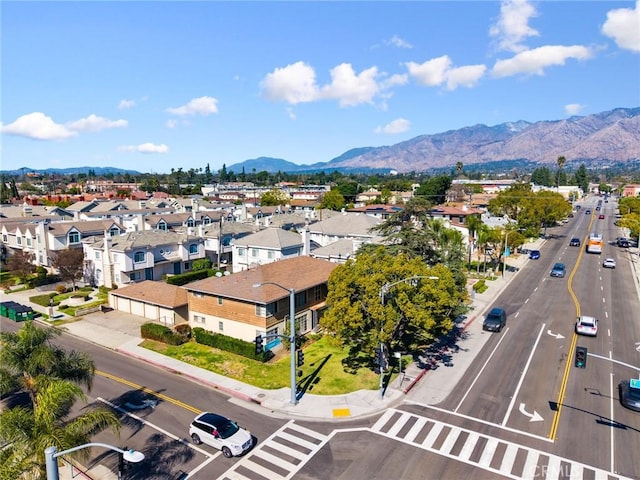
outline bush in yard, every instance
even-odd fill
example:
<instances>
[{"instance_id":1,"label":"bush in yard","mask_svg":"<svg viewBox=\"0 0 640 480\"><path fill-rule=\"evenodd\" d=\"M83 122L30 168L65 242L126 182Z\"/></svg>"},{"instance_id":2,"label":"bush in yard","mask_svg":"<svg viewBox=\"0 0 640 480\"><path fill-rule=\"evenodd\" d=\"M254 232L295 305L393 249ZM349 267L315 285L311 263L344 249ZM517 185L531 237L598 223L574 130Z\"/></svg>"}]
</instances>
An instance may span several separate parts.
<instances>
[{"instance_id":1,"label":"bush in yard","mask_svg":"<svg viewBox=\"0 0 640 480\"><path fill-rule=\"evenodd\" d=\"M207 331L199 327L192 329L193 336L198 343L223 350L252 359L263 362L267 361L274 356L272 352L268 350L264 350L261 354L255 355L255 343L220 334Z\"/></svg>"},{"instance_id":2,"label":"bush in yard","mask_svg":"<svg viewBox=\"0 0 640 480\"><path fill-rule=\"evenodd\" d=\"M174 326L174 330L176 334L182 336L185 340L186 341L190 339L192 335L192 331L191 326L187 323L182 323L184 324L179 324Z\"/></svg>"},{"instance_id":3,"label":"bush in yard","mask_svg":"<svg viewBox=\"0 0 640 480\"><path fill-rule=\"evenodd\" d=\"M171 328L155 323L146 323L141 326L141 336L144 338L154 340L171 345L180 345L186 342L186 339L182 336L175 333Z\"/></svg>"},{"instance_id":4,"label":"bush in yard","mask_svg":"<svg viewBox=\"0 0 640 480\"><path fill-rule=\"evenodd\" d=\"M202 279L207 278L213 275L215 272L211 269L203 270L193 271L181 274L174 275L166 279L166 283L173 285L181 286L193 281Z\"/></svg>"},{"instance_id":5,"label":"bush in yard","mask_svg":"<svg viewBox=\"0 0 640 480\"><path fill-rule=\"evenodd\" d=\"M488 287L484 279L481 279L474 283L473 287L472 287L474 291L478 293L482 293L488 289Z\"/></svg>"}]
</instances>

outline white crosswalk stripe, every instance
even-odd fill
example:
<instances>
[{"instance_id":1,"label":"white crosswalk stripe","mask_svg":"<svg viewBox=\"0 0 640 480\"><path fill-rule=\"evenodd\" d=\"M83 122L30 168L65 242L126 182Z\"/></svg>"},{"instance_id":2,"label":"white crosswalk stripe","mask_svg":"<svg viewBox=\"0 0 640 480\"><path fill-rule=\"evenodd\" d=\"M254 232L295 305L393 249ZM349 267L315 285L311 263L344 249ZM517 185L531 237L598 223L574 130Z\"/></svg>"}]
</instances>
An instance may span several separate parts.
<instances>
[{"instance_id":1,"label":"white crosswalk stripe","mask_svg":"<svg viewBox=\"0 0 640 480\"><path fill-rule=\"evenodd\" d=\"M251 480L255 478L267 478L271 480L287 480L292 478L318 451L328 441L329 437L297 424L291 420L268 438L256 445L248 454L243 457L230 469L225 472L218 480Z\"/></svg>"},{"instance_id":2,"label":"white crosswalk stripe","mask_svg":"<svg viewBox=\"0 0 640 480\"><path fill-rule=\"evenodd\" d=\"M442 422L399 410L389 409L381 416L371 428L372 432L472 465L514 479L534 479L557 480L564 477L573 480L589 479L632 480L627 477L535 449Z\"/></svg>"}]
</instances>

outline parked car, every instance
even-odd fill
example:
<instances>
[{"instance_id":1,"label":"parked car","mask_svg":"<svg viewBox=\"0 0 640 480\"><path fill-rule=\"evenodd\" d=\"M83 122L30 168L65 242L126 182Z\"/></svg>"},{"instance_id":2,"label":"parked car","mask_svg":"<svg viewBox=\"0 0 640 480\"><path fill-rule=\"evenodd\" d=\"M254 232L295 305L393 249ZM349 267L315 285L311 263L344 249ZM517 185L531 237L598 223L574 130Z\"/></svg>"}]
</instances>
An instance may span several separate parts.
<instances>
[{"instance_id":1,"label":"parked car","mask_svg":"<svg viewBox=\"0 0 640 480\"><path fill-rule=\"evenodd\" d=\"M618 247L625 248L629 248L630 246L630 241L627 239L622 237L617 239L617 243Z\"/></svg>"},{"instance_id":2,"label":"parked car","mask_svg":"<svg viewBox=\"0 0 640 480\"><path fill-rule=\"evenodd\" d=\"M551 277L558 277L562 278L566 275L565 274L566 269L565 264L558 262L559 263L555 263L550 273Z\"/></svg>"},{"instance_id":3,"label":"parked car","mask_svg":"<svg viewBox=\"0 0 640 480\"><path fill-rule=\"evenodd\" d=\"M536 260L540 258L540 251L538 250L530 250L529 253L529 258L533 260Z\"/></svg>"},{"instance_id":4,"label":"parked car","mask_svg":"<svg viewBox=\"0 0 640 480\"><path fill-rule=\"evenodd\" d=\"M575 246L579 247L581 243L579 238L575 237L571 239L569 245L571 246Z\"/></svg>"},{"instance_id":5,"label":"parked car","mask_svg":"<svg viewBox=\"0 0 640 480\"><path fill-rule=\"evenodd\" d=\"M495 307L490 310L485 319L483 323L483 330L498 332L500 332L506 324L506 314L505 310L501 308Z\"/></svg>"},{"instance_id":6,"label":"parked car","mask_svg":"<svg viewBox=\"0 0 640 480\"><path fill-rule=\"evenodd\" d=\"M615 269L616 267L616 261L612 258L606 258L603 262L603 268L610 268Z\"/></svg>"},{"instance_id":7,"label":"parked car","mask_svg":"<svg viewBox=\"0 0 640 480\"><path fill-rule=\"evenodd\" d=\"M583 316L578 317L575 327L575 332L580 335L597 336L598 319L594 317L590 316Z\"/></svg>"},{"instance_id":8,"label":"parked car","mask_svg":"<svg viewBox=\"0 0 640 480\"><path fill-rule=\"evenodd\" d=\"M195 417L190 426L189 433L194 444L198 445L204 443L222 451L223 455L228 458L240 455L252 448L253 444L253 437L248 431L240 427L234 422L223 416L208 412L204 412Z\"/></svg>"},{"instance_id":9,"label":"parked car","mask_svg":"<svg viewBox=\"0 0 640 480\"><path fill-rule=\"evenodd\" d=\"M605 219L605 215L604 214L600 214L599 217L600 220Z\"/></svg>"},{"instance_id":10,"label":"parked car","mask_svg":"<svg viewBox=\"0 0 640 480\"><path fill-rule=\"evenodd\" d=\"M586 209L585 212L586 215L590 215L591 214L591 210L590 209Z\"/></svg>"},{"instance_id":11,"label":"parked car","mask_svg":"<svg viewBox=\"0 0 640 480\"><path fill-rule=\"evenodd\" d=\"M640 412L640 380L638 379L622 380L618 385L619 391L619 395L620 401L623 406L632 410Z\"/></svg>"}]
</instances>

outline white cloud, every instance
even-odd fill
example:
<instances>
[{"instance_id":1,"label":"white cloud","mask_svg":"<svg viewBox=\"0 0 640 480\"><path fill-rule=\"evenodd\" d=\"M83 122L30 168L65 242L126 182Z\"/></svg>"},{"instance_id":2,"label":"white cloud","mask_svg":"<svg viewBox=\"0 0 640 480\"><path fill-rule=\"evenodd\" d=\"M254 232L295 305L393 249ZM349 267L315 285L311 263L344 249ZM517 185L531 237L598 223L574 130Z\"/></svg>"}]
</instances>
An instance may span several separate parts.
<instances>
[{"instance_id":1,"label":"white cloud","mask_svg":"<svg viewBox=\"0 0 640 480\"><path fill-rule=\"evenodd\" d=\"M143 154L158 153L163 154L169 152L169 147L163 143L158 145L147 142L139 145L127 145L118 147L119 151L145 153Z\"/></svg>"},{"instance_id":2,"label":"white cloud","mask_svg":"<svg viewBox=\"0 0 640 480\"><path fill-rule=\"evenodd\" d=\"M7 134L25 137L38 140L60 140L76 136L78 133L70 129L63 125L55 123L52 118L40 112L34 112L20 117L10 124L1 126L1 131Z\"/></svg>"},{"instance_id":3,"label":"white cloud","mask_svg":"<svg viewBox=\"0 0 640 480\"><path fill-rule=\"evenodd\" d=\"M284 101L290 104L294 104L311 102L317 100L319 95L319 89L316 83L316 77L314 69L303 62L298 62L282 68L277 68L271 73L267 74L260 84L263 96L269 100L276 101Z\"/></svg>"},{"instance_id":4,"label":"white cloud","mask_svg":"<svg viewBox=\"0 0 640 480\"><path fill-rule=\"evenodd\" d=\"M124 99L120 101L118 105L118 109L123 110L131 108L135 106L137 101L133 100Z\"/></svg>"},{"instance_id":5,"label":"white cloud","mask_svg":"<svg viewBox=\"0 0 640 480\"><path fill-rule=\"evenodd\" d=\"M602 27L602 33L607 36L613 39L620 48L636 52L640 52L640 0L635 3L635 9L627 8L616 9L612 10L607 13L607 19Z\"/></svg>"},{"instance_id":6,"label":"white cloud","mask_svg":"<svg viewBox=\"0 0 640 480\"><path fill-rule=\"evenodd\" d=\"M288 118L292 120L296 120L296 114L294 110L292 108L288 107L286 110Z\"/></svg>"},{"instance_id":7,"label":"white cloud","mask_svg":"<svg viewBox=\"0 0 640 480\"><path fill-rule=\"evenodd\" d=\"M512 76L518 74L527 74L544 75L544 69L551 66L564 65L568 59L584 60L589 59L592 55L592 51L588 48L580 45L568 46L554 46L550 45L537 48L519 53L510 59L496 61L491 73L497 77L503 77Z\"/></svg>"},{"instance_id":8,"label":"white cloud","mask_svg":"<svg viewBox=\"0 0 640 480\"><path fill-rule=\"evenodd\" d=\"M126 120L116 120L114 121L92 114L88 117L72 122L67 122L66 127L70 130L77 131L98 132L105 129L116 128L122 128L127 127L128 123Z\"/></svg>"},{"instance_id":9,"label":"white cloud","mask_svg":"<svg viewBox=\"0 0 640 480\"><path fill-rule=\"evenodd\" d=\"M346 62L331 69L330 73L332 80L331 84L327 85L322 88L322 96L325 98L338 99L341 107L349 106L353 106L364 103L373 103L373 99L380 89L376 79L378 75L377 67L373 67L356 74L351 65Z\"/></svg>"},{"instance_id":10,"label":"white cloud","mask_svg":"<svg viewBox=\"0 0 640 480\"><path fill-rule=\"evenodd\" d=\"M218 112L218 108L217 106L218 100L212 97L206 96L203 97L195 98L191 100L185 105L179 107L166 109L167 112L176 115L195 115L197 114L205 116Z\"/></svg>"},{"instance_id":11,"label":"white cloud","mask_svg":"<svg viewBox=\"0 0 640 480\"><path fill-rule=\"evenodd\" d=\"M470 65L450 69L446 74L447 88L449 90L454 90L459 87L471 88L475 86L480 78L483 76L487 68L485 65Z\"/></svg>"},{"instance_id":12,"label":"white cloud","mask_svg":"<svg viewBox=\"0 0 640 480\"><path fill-rule=\"evenodd\" d=\"M566 113L569 115L575 115L579 114L584 108L584 105L578 104L566 104L564 108Z\"/></svg>"},{"instance_id":13,"label":"white cloud","mask_svg":"<svg viewBox=\"0 0 640 480\"><path fill-rule=\"evenodd\" d=\"M503 0L500 10L500 15L495 25L490 28L489 34L498 39L498 45L501 50L506 50L518 53L525 50L527 48L520 43L528 37L539 35L538 31L532 28L528 24L530 18L537 16L537 12L534 6L527 0Z\"/></svg>"},{"instance_id":14,"label":"white cloud","mask_svg":"<svg viewBox=\"0 0 640 480\"><path fill-rule=\"evenodd\" d=\"M395 46L399 48L404 48L409 49L414 48L412 44L406 41L397 35L393 35L389 40L385 41L385 44Z\"/></svg>"},{"instance_id":15,"label":"white cloud","mask_svg":"<svg viewBox=\"0 0 640 480\"><path fill-rule=\"evenodd\" d=\"M453 68L451 59L446 55L426 61L421 64L413 62L408 62L405 64L410 74L416 81L419 85L431 87L446 85L447 90L454 90L459 87L465 87L470 88L475 86L486 70L486 66L482 65L472 65Z\"/></svg>"},{"instance_id":16,"label":"white cloud","mask_svg":"<svg viewBox=\"0 0 640 480\"><path fill-rule=\"evenodd\" d=\"M375 133L394 134L403 133L409 130L411 125L409 121L403 118L398 118L383 126L377 127L374 131Z\"/></svg>"},{"instance_id":17,"label":"white cloud","mask_svg":"<svg viewBox=\"0 0 640 480\"><path fill-rule=\"evenodd\" d=\"M175 128L178 124L178 121L174 119L168 119L165 124L167 128L171 129Z\"/></svg>"},{"instance_id":18,"label":"white cloud","mask_svg":"<svg viewBox=\"0 0 640 480\"><path fill-rule=\"evenodd\" d=\"M410 74L420 85L427 86L438 86L443 84L446 79L446 73L452 63L447 54L427 61L421 64L413 62L408 62L405 64Z\"/></svg>"}]
</instances>

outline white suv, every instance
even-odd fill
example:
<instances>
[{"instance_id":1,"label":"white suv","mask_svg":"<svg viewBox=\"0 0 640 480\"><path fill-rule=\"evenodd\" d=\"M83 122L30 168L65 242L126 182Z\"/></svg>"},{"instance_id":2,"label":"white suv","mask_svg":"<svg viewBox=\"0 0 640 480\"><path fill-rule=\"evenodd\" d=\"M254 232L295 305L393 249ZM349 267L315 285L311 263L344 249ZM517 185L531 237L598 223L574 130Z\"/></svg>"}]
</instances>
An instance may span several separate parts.
<instances>
[{"instance_id":1,"label":"white suv","mask_svg":"<svg viewBox=\"0 0 640 480\"><path fill-rule=\"evenodd\" d=\"M253 444L253 437L248 431L240 427L234 422L222 416L213 413L203 412L194 419L190 426L189 433L194 444L198 445L204 443L222 451L223 455L228 458L240 455L252 448Z\"/></svg>"}]
</instances>

